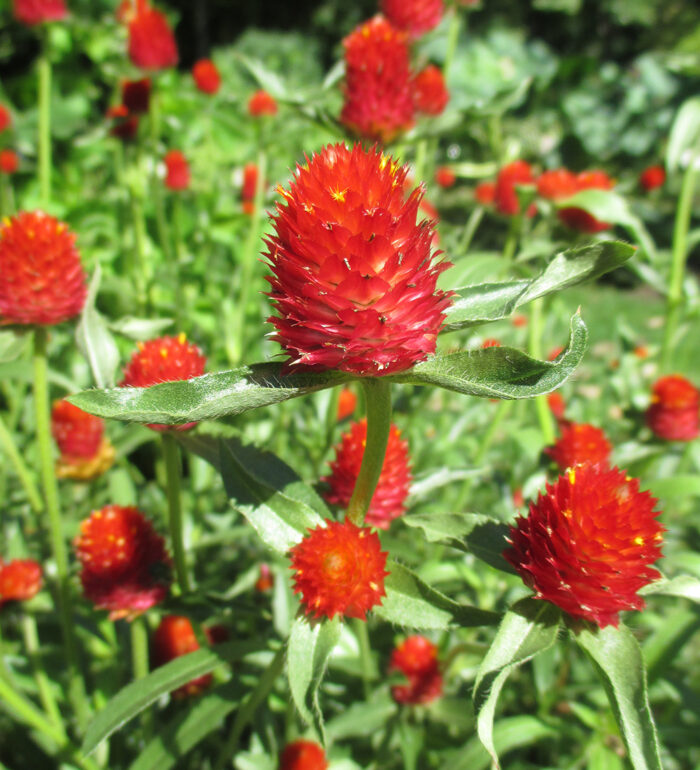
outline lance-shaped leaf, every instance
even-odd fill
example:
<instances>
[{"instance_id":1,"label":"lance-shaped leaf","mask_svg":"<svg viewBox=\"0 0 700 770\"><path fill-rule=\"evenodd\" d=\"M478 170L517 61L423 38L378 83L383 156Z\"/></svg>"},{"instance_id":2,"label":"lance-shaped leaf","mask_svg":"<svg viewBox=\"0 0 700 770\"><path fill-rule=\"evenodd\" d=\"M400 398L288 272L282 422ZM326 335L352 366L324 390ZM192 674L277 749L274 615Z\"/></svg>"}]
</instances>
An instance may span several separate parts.
<instances>
[{"instance_id":1,"label":"lance-shaped leaf","mask_svg":"<svg viewBox=\"0 0 700 770\"><path fill-rule=\"evenodd\" d=\"M452 306L448 309L446 323L443 333L506 318L519 307L539 297L553 293L588 280L592 280L623 265L634 253L635 249L628 244L616 241L607 241L568 249L556 255L539 276L528 280L518 280L500 283L487 283L464 287L456 291L457 296Z\"/></svg>"}]
</instances>

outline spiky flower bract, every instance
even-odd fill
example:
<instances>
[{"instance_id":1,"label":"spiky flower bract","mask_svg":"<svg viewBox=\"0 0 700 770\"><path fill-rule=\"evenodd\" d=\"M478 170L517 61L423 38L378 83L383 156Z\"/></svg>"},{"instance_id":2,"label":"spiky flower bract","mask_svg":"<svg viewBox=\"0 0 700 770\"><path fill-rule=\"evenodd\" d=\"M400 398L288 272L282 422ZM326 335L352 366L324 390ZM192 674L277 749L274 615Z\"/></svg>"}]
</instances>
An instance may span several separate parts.
<instances>
[{"instance_id":1,"label":"spiky flower bract","mask_svg":"<svg viewBox=\"0 0 700 770\"><path fill-rule=\"evenodd\" d=\"M552 447L548 448L546 451L562 470L578 465L587 463L608 465L612 447L603 430L590 424L567 423L561 426L561 435Z\"/></svg>"},{"instance_id":2,"label":"spiky flower bract","mask_svg":"<svg viewBox=\"0 0 700 770\"><path fill-rule=\"evenodd\" d=\"M433 116L441 114L449 101L449 93L446 87L442 71L434 65L430 65L415 75L412 81L412 91L415 108L418 112Z\"/></svg>"},{"instance_id":3,"label":"spiky flower bract","mask_svg":"<svg viewBox=\"0 0 700 770\"><path fill-rule=\"evenodd\" d=\"M432 253L433 223L417 220L422 193L420 187L404 198L403 184L407 171L375 148L366 151L360 146L329 145L300 167L273 220L275 234L267 240L272 271L270 295L280 315L269 320L277 328L274 337L290 355L290 365L300 364L317 369L338 369L360 375L375 376L405 370L434 352L438 333L452 295L436 289L438 276L450 263L436 262Z\"/></svg>"},{"instance_id":4,"label":"spiky flower bract","mask_svg":"<svg viewBox=\"0 0 700 770\"><path fill-rule=\"evenodd\" d=\"M0 150L0 172L9 175L16 173L19 167L19 156L12 150L8 149Z\"/></svg>"},{"instance_id":5,"label":"spiky flower bract","mask_svg":"<svg viewBox=\"0 0 700 770\"><path fill-rule=\"evenodd\" d=\"M620 611L643 608L646 602L637 595L638 590L661 576L651 565L660 557L663 528L657 520L656 501L648 492L639 492L639 482L616 468L606 469L598 465L583 465L569 470L531 502L528 517L518 517L511 528L508 540L511 545L503 554L538 598L550 601L569 614L592 622L601 627L618 625Z\"/></svg>"},{"instance_id":6,"label":"spiky flower bract","mask_svg":"<svg viewBox=\"0 0 700 770\"><path fill-rule=\"evenodd\" d=\"M697 437L700 432L700 391L687 379L678 375L670 375L661 378L655 383L652 390L651 403L646 412L646 422L656 436L665 440L676 441L689 441Z\"/></svg>"},{"instance_id":7,"label":"spiky flower bract","mask_svg":"<svg viewBox=\"0 0 700 770\"><path fill-rule=\"evenodd\" d=\"M184 154L178 150L171 150L165 155L164 160L166 171L164 183L170 189L174 191L180 191L188 189L190 182L190 170L188 161Z\"/></svg>"},{"instance_id":8,"label":"spiky flower bract","mask_svg":"<svg viewBox=\"0 0 700 770\"><path fill-rule=\"evenodd\" d=\"M94 512L80 524L80 532L74 543L77 555L82 565L80 577L85 595L99 609L110 610L110 619L133 618L166 599L171 582L171 560L166 550L164 538L157 533L149 519L137 508L109 505Z\"/></svg>"},{"instance_id":9,"label":"spiky flower bract","mask_svg":"<svg viewBox=\"0 0 700 770\"><path fill-rule=\"evenodd\" d=\"M0 608L4 604L11 601L26 601L34 597L40 589L42 584L42 569L39 563L30 559L16 560L4 563L0 560Z\"/></svg>"},{"instance_id":10,"label":"spiky flower bract","mask_svg":"<svg viewBox=\"0 0 700 770\"><path fill-rule=\"evenodd\" d=\"M426 704L442 696L443 682L438 659L437 647L425 637L420 635L415 635L407 638L393 650L388 667L388 673L401 672L408 680L407 684L396 685L391 688L392 695L395 701L404 704Z\"/></svg>"},{"instance_id":11,"label":"spiky flower bract","mask_svg":"<svg viewBox=\"0 0 700 770\"><path fill-rule=\"evenodd\" d=\"M390 429L388 442L382 470L365 519L366 524L381 529L388 529L392 520L402 515L406 511L405 502L409 492L411 480L408 445L401 437L401 431L393 424ZM366 444L367 426L366 418L352 425L349 431L343 435L341 442L336 448L335 460L331 464L331 473L322 480L331 487L325 496L327 502L344 508L348 505L358 477Z\"/></svg>"},{"instance_id":12,"label":"spiky flower bract","mask_svg":"<svg viewBox=\"0 0 700 770\"><path fill-rule=\"evenodd\" d=\"M412 36L417 37L434 28L440 23L444 10L443 0L381 0L381 11L394 26L400 29L408 31Z\"/></svg>"},{"instance_id":13,"label":"spiky flower bract","mask_svg":"<svg viewBox=\"0 0 700 770\"><path fill-rule=\"evenodd\" d=\"M328 764L324 750L319 744L307 740L299 739L287 745L280 755L279 770L327 770Z\"/></svg>"},{"instance_id":14,"label":"spiky flower bract","mask_svg":"<svg viewBox=\"0 0 700 770\"><path fill-rule=\"evenodd\" d=\"M51 431L61 454L56 463L56 475L60 478L70 478L76 480L88 480L102 474L112 466L115 456L114 447L104 435L104 422L101 418L88 414L64 399L54 403L51 415Z\"/></svg>"},{"instance_id":15,"label":"spiky flower bract","mask_svg":"<svg viewBox=\"0 0 700 770\"><path fill-rule=\"evenodd\" d=\"M408 43L406 33L394 28L387 20L377 15L357 28L343 40L346 67L344 92L345 101L340 118L341 123L358 136L386 143L390 142L413 125L414 111L411 89L411 76Z\"/></svg>"},{"instance_id":16,"label":"spiky flower bract","mask_svg":"<svg viewBox=\"0 0 700 770\"><path fill-rule=\"evenodd\" d=\"M164 14L151 6L148 0L135 0L135 9L129 21L128 29L129 35L128 51L131 61L138 67L151 70L158 70L176 66L178 59L178 49L173 33Z\"/></svg>"},{"instance_id":17,"label":"spiky flower bract","mask_svg":"<svg viewBox=\"0 0 700 770\"><path fill-rule=\"evenodd\" d=\"M130 114L138 115L148 113L150 105L150 99L152 87L151 79L147 77L135 80L127 80L122 83L122 102Z\"/></svg>"},{"instance_id":18,"label":"spiky flower bract","mask_svg":"<svg viewBox=\"0 0 700 770\"><path fill-rule=\"evenodd\" d=\"M64 19L68 13L65 0L13 0L13 12L16 19L25 24L31 26L53 21L59 21Z\"/></svg>"},{"instance_id":19,"label":"spiky flower bract","mask_svg":"<svg viewBox=\"0 0 700 770\"><path fill-rule=\"evenodd\" d=\"M342 523L327 519L325 526L321 525L310 531L308 535L290 551L291 568L294 572L294 591L301 595L301 602L308 616L332 618L336 615L364 619L369 610L380 603L385 594L384 582L387 553L382 551L379 536L368 528L358 527L348 520Z\"/></svg>"},{"instance_id":20,"label":"spiky flower bract","mask_svg":"<svg viewBox=\"0 0 700 770\"><path fill-rule=\"evenodd\" d=\"M151 649L152 664L153 668L161 666L181 656L200 649L191 621L185 616L167 615L162 618L152 638ZM187 696L194 696L199 694L209 687L213 679L212 674L205 674L186 683L172 692L173 697L179 698Z\"/></svg>"},{"instance_id":21,"label":"spiky flower bract","mask_svg":"<svg viewBox=\"0 0 700 770\"><path fill-rule=\"evenodd\" d=\"M247 107L249 115L253 117L270 116L277 114L278 106L276 101L273 96L266 91L262 90L258 90L252 94L248 101Z\"/></svg>"},{"instance_id":22,"label":"spiky flower bract","mask_svg":"<svg viewBox=\"0 0 700 770\"><path fill-rule=\"evenodd\" d=\"M75 245L75 237L62 222L40 211L22 212L10 219L5 220L0 232L0 324L43 325L54 325L72 318L81 312L86 298L87 287L79 253Z\"/></svg>"},{"instance_id":23,"label":"spiky flower bract","mask_svg":"<svg viewBox=\"0 0 700 770\"><path fill-rule=\"evenodd\" d=\"M221 76L219 71L214 62L210 59L199 59L193 66L192 73L195 84L198 90L209 95L214 95L219 91L221 84Z\"/></svg>"},{"instance_id":24,"label":"spiky flower bract","mask_svg":"<svg viewBox=\"0 0 700 770\"><path fill-rule=\"evenodd\" d=\"M640 186L648 192L663 186L666 180L666 173L664 167L659 165L657 165L648 167L641 172L639 179Z\"/></svg>"}]
</instances>

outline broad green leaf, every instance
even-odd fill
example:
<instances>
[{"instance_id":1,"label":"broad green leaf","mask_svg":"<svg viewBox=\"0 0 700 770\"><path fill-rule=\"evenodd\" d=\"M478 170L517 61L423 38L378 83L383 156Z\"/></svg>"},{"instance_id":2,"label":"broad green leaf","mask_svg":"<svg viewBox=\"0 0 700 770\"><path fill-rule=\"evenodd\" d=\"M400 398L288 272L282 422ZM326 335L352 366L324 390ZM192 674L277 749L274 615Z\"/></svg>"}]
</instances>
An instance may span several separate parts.
<instances>
[{"instance_id":1,"label":"broad green leaf","mask_svg":"<svg viewBox=\"0 0 700 770\"><path fill-rule=\"evenodd\" d=\"M539 297L559 291L587 280L592 280L623 265L634 253L634 247L620 241L606 241L568 249L556 255L541 274L534 279L480 284L457 289L454 304L448 309L444 333L505 318L512 314L517 308Z\"/></svg>"},{"instance_id":2,"label":"broad green leaf","mask_svg":"<svg viewBox=\"0 0 700 770\"><path fill-rule=\"evenodd\" d=\"M617 629L611 626L596 630L583 629L574 634L574 638L588 656L602 681L628 751L629 758L634 770L662 770L657 735L648 700L646 674L640 648L633 634L621 624Z\"/></svg>"},{"instance_id":3,"label":"broad green leaf","mask_svg":"<svg viewBox=\"0 0 700 770\"><path fill-rule=\"evenodd\" d=\"M356 702L346 708L342 712L326 723L325 728L327 737L329 741L343 740L352 737L359 737L363 738L376 729L378 725L386 724L391 717L396 714L398 709L397 705L389 695L380 693L376 700L369 702Z\"/></svg>"},{"instance_id":4,"label":"broad green leaf","mask_svg":"<svg viewBox=\"0 0 700 770\"><path fill-rule=\"evenodd\" d=\"M10 362L18 358L27 346L27 344L31 338L26 329L17 329L0 331L0 363Z\"/></svg>"},{"instance_id":5,"label":"broad green leaf","mask_svg":"<svg viewBox=\"0 0 700 770\"><path fill-rule=\"evenodd\" d=\"M416 502L427 497L437 489L468 479L478 478L484 473L484 469L456 469L442 468L438 470L415 479L411 486L407 505L409 508Z\"/></svg>"},{"instance_id":6,"label":"broad green leaf","mask_svg":"<svg viewBox=\"0 0 700 770\"><path fill-rule=\"evenodd\" d=\"M281 100L285 100L288 96L286 87L279 75L265 67L260 61L250 58L237 51L236 57L258 83L260 87L268 92L277 99Z\"/></svg>"},{"instance_id":7,"label":"broad green leaf","mask_svg":"<svg viewBox=\"0 0 700 770\"><path fill-rule=\"evenodd\" d=\"M680 575L669 579L665 577L645 586L639 590L639 594L647 596L656 594L660 595L673 596L685 598L700 604L700 578L689 575Z\"/></svg>"},{"instance_id":8,"label":"broad green leaf","mask_svg":"<svg viewBox=\"0 0 700 770\"><path fill-rule=\"evenodd\" d=\"M647 669L648 681L650 685L664 671L700 627L700 616L699 612L682 607L666 615L662 624L656 629L652 635L645 639L642 648L643 656Z\"/></svg>"},{"instance_id":9,"label":"broad green leaf","mask_svg":"<svg viewBox=\"0 0 700 770\"><path fill-rule=\"evenodd\" d=\"M682 498L700 496L700 476L687 474L689 475L678 475L650 481L648 485L650 490L654 496L670 499Z\"/></svg>"},{"instance_id":10,"label":"broad green leaf","mask_svg":"<svg viewBox=\"0 0 700 770\"><path fill-rule=\"evenodd\" d=\"M666 156L666 167L670 173L675 172L681 165L685 155L688 151L695 152L696 156L700 153L700 97L695 96L686 100L679 110L671 128Z\"/></svg>"},{"instance_id":11,"label":"broad green leaf","mask_svg":"<svg viewBox=\"0 0 700 770\"><path fill-rule=\"evenodd\" d=\"M157 336L161 334L174 323L173 319L150 319L138 318L131 316L125 316L109 323L109 325L112 330L129 338L135 341L143 341Z\"/></svg>"},{"instance_id":12,"label":"broad green leaf","mask_svg":"<svg viewBox=\"0 0 700 770\"><path fill-rule=\"evenodd\" d=\"M407 526L421 528L428 542L443 542L466 537L477 527L495 520L481 514L461 513L457 514L449 513L426 513L424 514L409 514L402 517L401 522Z\"/></svg>"},{"instance_id":13,"label":"broad green leaf","mask_svg":"<svg viewBox=\"0 0 700 770\"><path fill-rule=\"evenodd\" d=\"M527 597L516 603L506 614L486 655L479 668L473 691L473 699L477 716L477 729L480 740L497 766L499 765L494 739L493 728L495 710L500 692L507 678L514 669L537 654L551 647L556 641L560 623L560 612L554 605Z\"/></svg>"},{"instance_id":14,"label":"broad green leaf","mask_svg":"<svg viewBox=\"0 0 700 770\"><path fill-rule=\"evenodd\" d=\"M287 658L288 674L290 689L295 704L303 720L315 729L320 739L325 742L323 718L319 705L318 692L332 651L340 638L341 627L339 619L319 621L312 624L304 617L298 617L293 624L288 643Z\"/></svg>"}]
</instances>

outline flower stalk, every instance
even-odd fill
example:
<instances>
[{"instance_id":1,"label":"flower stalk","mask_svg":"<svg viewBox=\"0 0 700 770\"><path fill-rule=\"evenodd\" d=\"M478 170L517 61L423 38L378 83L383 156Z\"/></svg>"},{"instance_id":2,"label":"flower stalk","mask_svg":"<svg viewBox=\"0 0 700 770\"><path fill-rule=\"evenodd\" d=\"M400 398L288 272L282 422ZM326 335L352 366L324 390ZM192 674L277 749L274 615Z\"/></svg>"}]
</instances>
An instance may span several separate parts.
<instances>
[{"instance_id":1,"label":"flower stalk","mask_svg":"<svg viewBox=\"0 0 700 770\"><path fill-rule=\"evenodd\" d=\"M165 431L162 436L163 455L165 464L166 478L166 492L168 504L168 522L178 584L182 594L190 593L191 587L187 570L184 544L183 521L181 498L181 486L180 482L182 470L180 451L176 441L169 431Z\"/></svg>"},{"instance_id":2,"label":"flower stalk","mask_svg":"<svg viewBox=\"0 0 700 770\"><path fill-rule=\"evenodd\" d=\"M41 54L37 63L38 73L38 176L41 204L47 206L51 198L51 168L52 164L51 149L51 82L52 76L49 52L49 44L48 29L44 28L41 41Z\"/></svg>"}]
</instances>

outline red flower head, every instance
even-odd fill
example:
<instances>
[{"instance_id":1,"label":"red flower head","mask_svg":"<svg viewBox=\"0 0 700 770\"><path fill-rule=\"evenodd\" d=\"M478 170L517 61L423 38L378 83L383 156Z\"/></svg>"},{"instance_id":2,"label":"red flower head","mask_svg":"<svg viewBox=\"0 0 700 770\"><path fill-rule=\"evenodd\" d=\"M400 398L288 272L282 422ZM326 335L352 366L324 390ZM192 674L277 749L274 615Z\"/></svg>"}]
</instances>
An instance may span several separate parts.
<instances>
[{"instance_id":1,"label":"red flower head","mask_svg":"<svg viewBox=\"0 0 700 770\"><path fill-rule=\"evenodd\" d=\"M104 421L83 411L65 400L54 402L51 418L52 434L62 455L56 464L56 475L60 478L70 478L78 480L87 480L106 472L113 464L115 451L108 439L104 437Z\"/></svg>"},{"instance_id":2,"label":"red flower head","mask_svg":"<svg viewBox=\"0 0 700 770\"><path fill-rule=\"evenodd\" d=\"M106 117L114 121L109 134L126 142L132 140L136 137L138 131L139 121L138 115L132 115L125 105L117 105L108 109L106 113Z\"/></svg>"},{"instance_id":3,"label":"red flower head","mask_svg":"<svg viewBox=\"0 0 700 770\"><path fill-rule=\"evenodd\" d=\"M150 78L146 77L138 80L127 80L122 83L122 102L130 114L146 114L149 110L152 85Z\"/></svg>"},{"instance_id":4,"label":"red flower head","mask_svg":"<svg viewBox=\"0 0 700 770\"><path fill-rule=\"evenodd\" d=\"M43 212L21 212L11 219L6 219L0 230L0 324L23 324L54 325L72 318L81 312L86 298L87 288L79 253L75 246L75 237L62 222Z\"/></svg>"},{"instance_id":5,"label":"red flower head","mask_svg":"<svg viewBox=\"0 0 700 770\"><path fill-rule=\"evenodd\" d=\"M385 143L389 142L412 126L414 110L411 89L411 78L408 43L405 33L396 29L383 17L377 16L355 29L343 42L345 52L346 76L344 91L345 101L340 118L342 124L359 136Z\"/></svg>"},{"instance_id":6,"label":"red flower head","mask_svg":"<svg viewBox=\"0 0 700 770\"><path fill-rule=\"evenodd\" d=\"M593 622L602 627L619 624L618 613L623 610L644 608L644 600L636 594L641 587L659 578L659 573L649 566L661 556L662 527L656 519L659 512L654 510L657 501L647 492L639 492L639 480L630 478L617 468L610 470L596 465L584 465L570 470L540 494L536 503L530 503L529 516L517 518L510 531L510 547L503 554L538 598L548 600L570 614Z\"/></svg>"},{"instance_id":7,"label":"red flower head","mask_svg":"<svg viewBox=\"0 0 700 770\"><path fill-rule=\"evenodd\" d=\"M135 10L128 24L129 36L128 52L132 62L137 66L144 69L157 70L176 66L178 60L178 52L176 42L172 31L165 16L162 12L151 7L147 0L135 0L136 4Z\"/></svg>"},{"instance_id":8,"label":"red flower head","mask_svg":"<svg viewBox=\"0 0 700 770\"><path fill-rule=\"evenodd\" d=\"M68 11L64 0L14 0L13 5L13 11L16 19L24 24L32 26L47 22L63 20L67 16Z\"/></svg>"},{"instance_id":9,"label":"red flower head","mask_svg":"<svg viewBox=\"0 0 700 770\"><path fill-rule=\"evenodd\" d=\"M387 449L379 480L366 517L367 525L386 530L390 525L391 521L405 513L405 502L409 492L411 480L408 445L406 441L401 439L401 431L393 424L390 430ZM336 458L331 464L331 474L322 479L331 487L325 496L326 501L343 508L347 507L356 483L365 449L367 428L366 418L351 425L350 431L343 435L340 445L336 447Z\"/></svg>"},{"instance_id":10,"label":"red flower head","mask_svg":"<svg viewBox=\"0 0 700 770\"><path fill-rule=\"evenodd\" d=\"M243 173L243 182L241 190L242 206L244 213L251 215L254 210L254 203L256 190L258 179L258 169L256 163L249 163L244 166Z\"/></svg>"},{"instance_id":11,"label":"red flower head","mask_svg":"<svg viewBox=\"0 0 700 770\"><path fill-rule=\"evenodd\" d=\"M270 591L274 585L274 577L268 565L264 563L260 565L260 571L259 576L255 584L255 590L262 592Z\"/></svg>"},{"instance_id":12,"label":"red flower head","mask_svg":"<svg viewBox=\"0 0 700 770\"><path fill-rule=\"evenodd\" d=\"M19 167L19 156L13 151L8 149L0 150L0 172L9 175L16 173Z\"/></svg>"},{"instance_id":13,"label":"red flower head","mask_svg":"<svg viewBox=\"0 0 700 770\"><path fill-rule=\"evenodd\" d=\"M430 65L415 75L412 81L412 90L415 109L419 112L429 115L436 116L443 112L449 100L449 93L446 87L442 71L434 65Z\"/></svg>"},{"instance_id":14,"label":"red flower head","mask_svg":"<svg viewBox=\"0 0 700 770\"><path fill-rule=\"evenodd\" d=\"M424 636L416 635L409 637L393 650L388 669L388 673L401 672L408 680L408 684L392 686L392 696L396 702L406 704L426 704L442 696L443 682L439 665L436 646Z\"/></svg>"},{"instance_id":15,"label":"red flower head","mask_svg":"<svg viewBox=\"0 0 700 770\"><path fill-rule=\"evenodd\" d=\"M569 227L582 232L591 233L601 232L612 227L609 223L601 222L586 211L575 207L559 208L558 215L561 221ZM580 173L576 177L576 192L592 189L610 190L614 185L614 181L603 171L589 171Z\"/></svg>"},{"instance_id":16,"label":"red flower head","mask_svg":"<svg viewBox=\"0 0 700 770\"><path fill-rule=\"evenodd\" d=\"M165 186L174 191L179 191L188 189L190 182L190 171L189 164L184 154L178 150L170 150L164 158L164 161L166 169Z\"/></svg>"},{"instance_id":17,"label":"red flower head","mask_svg":"<svg viewBox=\"0 0 700 770\"><path fill-rule=\"evenodd\" d=\"M641 174L639 180L640 186L647 192L663 186L666 180L666 173L664 167L659 165L647 167Z\"/></svg>"},{"instance_id":18,"label":"red flower head","mask_svg":"<svg viewBox=\"0 0 700 770\"><path fill-rule=\"evenodd\" d=\"M520 207L516 190L516 185L531 185L535 182L531 167L527 162L521 160L517 160L503 167L499 172L495 186L494 197L495 206L500 213L511 216L518 214ZM531 206L528 212L528 216L532 216L534 212Z\"/></svg>"},{"instance_id":19,"label":"red flower head","mask_svg":"<svg viewBox=\"0 0 700 770\"><path fill-rule=\"evenodd\" d=\"M520 314L516 314L511 317L511 322L514 327L519 328L526 327L528 324L528 316Z\"/></svg>"},{"instance_id":20,"label":"red flower head","mask_svg":"<svg viewBox=\"0 0 700 770\"><path fill-rule=\"evenodd\" d=\"M257 117L267 115L272 116L277 114L278 108L277 102L271 94L263 90L259 90L252 94L249 99L247 107L249 115L253 117Z\"/></svg>"},{"instance_id":21,"label":"red flower head","mask_svg":"<svg viewBox=\"0 0 700 770\"><path fill-rule=\"evenodd\" d=\"M35 560L14 560L8 563L0 563L0 607L4 604L11 601L27 601L34 597L40 589L42 584L42 568Z\"/></svg>"},{"instance_id":22,"label":"red flower head","mask_svg":"<svg viewBox=\"0 0 700 770\"><path fill-rule=\"evenodd\" d=\"M294 572L294 591L301 595L301 602L307 614L319 618L325 617L332 618L336 615L364 619L368 610L379 604L385 594L384 582L387 553L382 551L379 536L367 528L357 527L348 520L342 523L327 520L324 526L318 526L290 551L291 567Z\"/></svg>"},{"instance_id":23,"label":"red flower head","mask_svg":"<svg viewBox=\"0 0 700 770\"><path fill-rule=\"evenodd\" d=\"M270 320L277 330L274 337L291 356L290 364L301 364L318 369L338 369L369 377L405 370L434 352L445 311L451 301L451 294L435 289L438 276L449 264L435 262L431 251L433 223L417 221L422 192L419 187L405 200L402 184L407 171L375 148L367 151L357 144L351 151L343 145L329 145L300 168L273 221L276 234L267 240L272 268L272 298L281 316Z\"/></svg>"},{"instance_id":24,"label":"red flower head","mask_svg":"<svg viewBox=\"0 0 700 770\"><path fill-rule=\"evenodd\" d=\"M547 402L552 413L558 420L564 417L566 406L565 400L558 390L547 395Z\"/></svg>"},{"instance_id":25,"label":"red flower head","mask_svg":"<svg viewBox=\"0 0 700 770\"><path fill-rule=\"evenodd\" d=\"M12 117L10 111L4 106L0 104L0 133L1 133L8 129L12 124Z\"/></svg>"},{"instance_id":26,"label":"red flower head","mask_svg":"<svg viewBox=\"0 0 700 770\"><path fill-rule=\"evenodd\" d=\"M550 200L558 200L573 196L579 189L576 175L567 169L562 168L543 172L537 180L537 190L539 195L544 198Z\"/></svg>"},{"instance_id":27,"label":"red flower head","mask_svg":"<svg viewBox=\"0 0 700 770\"><path fill-rule=\"evenodd\" d=\"M474 193L476 200L482 205L491 205L495 202L496 184L491 182L483 182L476 186Z\"/></svg>"},{"instance_id":28,"label":"red flower head","mask_svg":"<svg viewBox=\"0 0 700 770\"><path fill-rule=\"evenodd\" d=\"M394 26L400 29L408 31L412 36L417 37L434 28L440 23L443 13L443 0L381 0L381 11Z\"/></svg>"},{"instance_id":29,"label":"red flower head","mask_svg":"<svg viewBox=\"0 0 700 770\"><path fill-rule=\"evenodd\" d=\"M689 441L697 437L700 432L700 422L699 413L700 393L690 381L678 375L671 375L660 378L654 385L652 391L651 403L646 413L646 423L659 438L672 441Z\"/></svg>"},{"instance_id":30,"label":"red flower head","mask_svg":"<svg viewBox=\"0 0 700 770\"><path fill-rule=\"evenodd\" d=\"M554 445L546 450L561 470L583 464L600 464L607 467L612 447L611 446L602 430L589 424L569 423L561 427L561 435Z\"/></svg>"},{"instance_id":31,"label":"red flower head","mask_svg":"<svg viewBox=\"0 0 700 770\"><path fill-rule=\"evenodd\" d=\"M167 615L162 618L152 638L151 649L151 658L153 668L161 666L183 655L196 651L200 648L190 620L183 616ZM196 696L208 688L213 679L212 674L206 674L190 681L172 692L173 697L179 698L189 696Z\"/></svg>"},{"instance_id":32,"label":"red flower head","mask_svg":"<svg viewBox=\"0 0 700 770\"><path fill-rule=\"evenodd\" d=\"M110 611L110 619L133 618L166 599L171 581L171 560L166 550L164 539L155 530L152 524L137 508L109 505L94 512L80 524L80 533L73 544L82 566L80 577L85 595L97 608Z\"/></svg>"},{"instance_id":33,"label":"red flower head","mask_svg":"<svg viewBox=\"0 0 700 770\"><path fill-rule=\"evenodd\" d=\"M340 391L338 401L337 420L341 421L351 416L355 411L357 403L357 397L354 391L347 386Z\"/></svg>"},{"instance_id":34,"label":"red flower head","mask_svg":"<svg viewBox=\"0 0 700 770\"><path fill-rule=\"evenodd\" d=\"M206 360L197 346L188 342L184 334L174 337L162 337L138 344L138 349L133 355L124 371L124 376L120 386L145 387L164 382L188 380L203 374ZM197 423L188 423L176 426L152 425L147 426L157 430L173 429L181 431L192 427Z\"/></svg>"},{"instance_id":35,"label":"red flower head","mask_svg":"<svg viewBox=\"0 0 700 770\"><path fill-rule=\"evenodd\" d=\"M327 770L328 764L323 748L319 744L306 740L300 739L288 744L280 755L280 759L279 770Z\"/></svg>"},{"instance_id":36,"label":"red flower head","mask_svg":"<svg viewBox=\"0 0 700 770\"><path fill-rule=\"evenodd\" d=\"M216 94L219 90L221 85L221 76L218 69L212 60L208 59L201 59L194 64L192 71L193 78L197 89L204 93L212 95Z\"/></svg>"},{"instance_id":37,"label":"red flower head","mask_svg":"<svg viewBox=\"0 0 700 770\"><path fill-rule=\"evenodd\" d=\"M436 169L434 178L436 183L443 188L449 188L455 185L457 178L453 170L446 166L443 166Z\"/></svg>"},{"instance_id":38,"label":"red flower head","mask_svg":"<svg viewBox=\"0 0 700 770\"><path fill-rule=\"evenodd\" d=\"M501 347L501 343L500 340L493 338L487 338L482 342L481 348L484 349L494 347Z\"/></svg>"}]
</instances>

